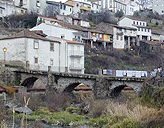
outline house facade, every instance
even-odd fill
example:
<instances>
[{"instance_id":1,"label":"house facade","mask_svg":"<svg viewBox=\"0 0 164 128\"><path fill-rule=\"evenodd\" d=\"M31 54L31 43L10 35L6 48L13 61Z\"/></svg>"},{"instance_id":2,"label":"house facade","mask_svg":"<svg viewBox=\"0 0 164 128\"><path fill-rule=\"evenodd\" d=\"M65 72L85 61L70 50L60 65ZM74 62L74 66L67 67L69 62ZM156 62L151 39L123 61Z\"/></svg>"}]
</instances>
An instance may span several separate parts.
<instances>
[{"instance_id":1,"label":"house facade","mask_svg":"<svg viewBox=\"0 0 164 128\"><path fill-rule=\"evenodd\" d=\"M118 11L122 10L124 13L125 15L126 13L126 5L123 0L101 0L101 7L102 9L106 9L111 11L115 13Z\"/></svg>"},{"instance_id":2,"label":"house facade","mask_svg":"<svg viewBox=\"0 0 164 128\"><path fill-rule=\"evenodd\" d=\"M20 11L22 8L22 12L24 9L27 10L28 13L34 12L41 15L45 15L46 9L46 0L14 0L14 6L16 6Z\"/></svg>"},{"instance_id":3,"label":"house facade","mask_svg":"<svg viewBox=\"0 0 164 128\"><path fill-rule=\"evenodd\" d=\"M3 17L17 13L15 11L15 7L12 5L14 5L13 1L1 0L0 3L0 17Z\"/></svg>"},{"instance_id":4,"label":"house facade","mask_svg":"<svg viewBox=\"0 0 164 128\"><path fill-rule=\"evenodd\" d=\"M91 11L95 12L94 13L102 11L101 10L101 5L95 2L91 2Z\"/></svg>"},{"instance_id":5,"label":"house facade","mask_svg":"<svg viewBox=\"0 0 164 128\"><path fill-rule=\"evenodd\" d=\"M141 5L139 1L140 0L125 0L126 6L126 14L124 15L133 15L135 11L138 11L142 9Z\"/></svg>"},{"instance_id":6,"label":"house facade","mask_svg":"<svg viewBox=\"0 0 164 128\"><path fill-rule=\"evenodd\" d=\"M63 39L74 41L75 40L81 43L82 43L82 39L81 34L80 36L77 30L75 30L61 26L61 25L55 22L50 22L52 23L42 23L36 26L31 29L32 31L37 30L42 30L43 32L44 33L49 36L52 36L57 37Z\"/></svg>"},{"instance_id":7,"label":"house facade","mask_svg":"<svg viewBox=\"0 0 164 128\"><path fill-rule=\"evenodd\" d=\"M137 29L137 37L138 41L143 40L151 40L151 29L147 26L147 22L139 20L136 18L123 17L118 23L119 26L131 27Z\"/></svg>"},{"instance_id":8,"label":"house facade","mask_svg":"<svg viewBox=\"0 0 164 128\"><path fill-rule=\"evenodd\" d=\"M137 29L135 28L128 27L118 26L114 25L116 26L113 26L113 48L120 49L130 49L134 46L138 45L137 42L137 38L136 40L137 34Z\"/></svg>"},{"instance_id":9,"label":"house facade","mask_svg":"<svg viewBox=\"0 0 164 128\"><path fill-rule=\"evenodd\" d=\"M48 71L48 67L51 66L51 70L55 72L64 72L75 73L79 73L83 74L84 72L84 46L83 44L76 41L72 42L71 41L58 38L54 37L47 37L36 34L36 32L26 30L11 36L3 38L0 39L1 44L0 45L1 50L5 47L7 49L6 54L6 63L9 62L21 62L24 66L26 69L35 70ZM2 51L0 54L0 58L3 58L4 54Z\"/></svg>"}]
</instances>

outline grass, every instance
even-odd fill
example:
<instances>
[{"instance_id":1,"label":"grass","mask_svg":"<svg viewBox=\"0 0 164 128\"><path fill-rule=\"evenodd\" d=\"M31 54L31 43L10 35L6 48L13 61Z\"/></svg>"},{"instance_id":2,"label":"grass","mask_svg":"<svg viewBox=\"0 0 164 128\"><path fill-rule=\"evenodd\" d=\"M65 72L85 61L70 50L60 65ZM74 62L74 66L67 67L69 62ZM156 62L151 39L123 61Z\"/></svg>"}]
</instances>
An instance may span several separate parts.
<instances>
[{"instance_id":1,"label":"grass","mask_svg":"<svg viewBox=\"0 0 164 128\"><path fill-rule=\"evenodd\" d=\"M43 120L48 123L51 124L62 125L67 126L71 124L73 125L77 125L84 124L86 121L85 116L75 114L71 114L71 113L65 111L59 112L50 112L47 108L44 108L40 109L34 112L30 115L27 116L27 119L31 121L42 120ZM16 116L19 117L17 118L21 118L23 116L20 114Z\"/></svg>"}]
</instances>

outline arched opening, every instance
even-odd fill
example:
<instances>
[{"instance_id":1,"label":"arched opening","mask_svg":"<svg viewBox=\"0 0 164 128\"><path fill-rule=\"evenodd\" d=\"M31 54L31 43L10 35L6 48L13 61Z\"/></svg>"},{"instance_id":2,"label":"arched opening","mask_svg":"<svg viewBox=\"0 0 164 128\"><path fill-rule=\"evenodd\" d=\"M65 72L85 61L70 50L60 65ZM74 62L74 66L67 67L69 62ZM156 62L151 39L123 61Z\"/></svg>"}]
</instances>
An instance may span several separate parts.
<instances>
[{"instance_id":1,"label":"arched opening","mask_svg":"<svg viewBox=\"0 0 164 128\"><path fill-rule=\"evenodd\" d=\"M132 97L136 95L136 93L133 88L126 85L122 85L118 86L112 89L110 95L111 97L115 97L122 96L126 97L129 96L127 97L131 96L129 97L133 96Z\"/></svg>"},{"instance_id":2,"label":"arched opening","mask_svg":"<svg viewBox=\"0 0 164 128\"><path fill-rule=\"evenodd\" d=\"M75 101L76 103L87 100L93 98L94 94L93 95L93 90L91 86L81 83L72 83L74 84L70 84L69 86L65 88L64 93L68 93L74 100L75 98Z\"/></svg>"},{"instance_id":3,"label":"arched opening","mask_svg":"<svg viewBox=\"0 0 164 128\"><path fill-rule=\"evenodd\" d=\"M77 83L73 83L68 86L64 89L64 92L68 93L72 93L76 86L77 87L80 83L79 82Z\"/></svg>"},{"instance_id":4,"label":"arched opening","mask_svg":"<svg viewBox=\"0 0 164 128\"><path fill-rule=\"evenodd\" d=\"M31 89L33 86L35 82L38 78L36 77L30 77L26 79L21 83L21 86L27 87L27 89Z\"/></svg>"}]
</instances>

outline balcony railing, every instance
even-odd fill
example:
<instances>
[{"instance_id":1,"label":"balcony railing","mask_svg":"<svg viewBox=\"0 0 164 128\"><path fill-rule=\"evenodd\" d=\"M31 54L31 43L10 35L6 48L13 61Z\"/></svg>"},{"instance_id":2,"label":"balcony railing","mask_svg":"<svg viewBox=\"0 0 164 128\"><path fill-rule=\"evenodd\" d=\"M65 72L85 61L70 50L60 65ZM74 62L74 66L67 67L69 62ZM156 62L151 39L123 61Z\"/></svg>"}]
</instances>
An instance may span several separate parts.
<instances>
[{"instance_id":1,"label":"balcony railing","mask_svg":"<svg viewBox=\"0 0 164 128\"><path fill-rule=\"evenodd\" d=\"M69 52L70 57L80 57L84 56L84 52L82 51L77 51L79 50L73 51L72 50L70 51Z\"/></svg>"},{"instance_id":2,"label":"balcony railing","mask_svg":"<svg viewBox=\"0 0 164 128\"><path fill-rule=\"evenodd\" d=\"M75 71L79 70L82 70L84 67L81 65L70 65L69 69L72 70L77 70Z\"/></svg>"}]
</instances>

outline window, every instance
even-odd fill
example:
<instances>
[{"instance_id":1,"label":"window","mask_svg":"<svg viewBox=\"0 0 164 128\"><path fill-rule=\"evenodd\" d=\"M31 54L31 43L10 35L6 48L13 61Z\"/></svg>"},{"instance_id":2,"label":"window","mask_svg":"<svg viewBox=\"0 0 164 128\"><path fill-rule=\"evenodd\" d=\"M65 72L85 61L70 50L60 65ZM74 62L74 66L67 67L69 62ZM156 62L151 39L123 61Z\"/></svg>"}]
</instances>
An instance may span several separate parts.
<instances>
[{"instance_id":1,"label":"window","mask_svg":"<svg viewBox=\"0 0 164 128\"><path fill-rule=\"evenodd\" d=\"M140 24L141 25L142 25L141 21Z\"/></svg>"},{"instance_id":2,"label":"window","mask_svg":"<svg viewBox=\"0 0 164 128\"><path fill-rule=\"evenodd\" d=\"M149 33L149 28L148 31Z\"/></svg>"},{"instance_id":3,"label":"window","mask_svg":"<svg viewBox=\"0 0 164 128\"><path fill-rule=\"evenodd\" d=\"M38 64L38 57L34 57L34 63L37 64Z\"/></svg>"},{"instance_id":4,"label":"window","mask_svg":"<svg viewBox=\"0 0 164 128\"><path fill-rule=\"evenodd\" d=\"M117 34L117 40L119 40L119 36Z\"/></svg>"},{"instance_id":5,"label":"window","mask_svg":"<svg viewBox=\"0 0 164 128\"><path fill-rule=\"evenodd\" d=\"M34 41L33 45L34 49L39 49L39 40L34 40Z\"/></svg>"},{"instance_id":6,"label":"window","mask_svg":"<svg viewBox=\"0 0 164 128\"><path fill-rule=\"evenodd\" d=\"M135 21L133 21L133 24L135 24Z\"/></svg>"},{"instance_id":7,"label":"window","mask_svg":"<svg viewBox=\"0 0 164 128\"><path fill-rule=\"evenodd\" d=\"M77 46L77 51L80 51L80 46Z\"/></svg>"},{"instance_id":8,"label":"window","mask_svg":"<svg viewBox=\"0 0 164 128\"><path fill-rule=\"evenodd\" d=\"M61 38L64 39L66 37L63 35L61 35Z\"/></svg>"},{"instance_id":9,"label":"window","mask_svg":"<svg viewBox=\"0 0 164 128\"><path fill-rule=\"evenodd\" d=\"M140 28L138 28L138 31L140 31Z\"/></svg>"},{"instance_id":10,"label":"window","mask_svg":"<svg viewBox=\"0 0 164 128\"><path fill-rule=\"evenodd\" d=\"M64 10L66 10L66 5L64 5Z\"/></svg>"},{"instance_id":11,"label":"window","mask_svg":"<svg viewBox=\"0 0 164 128\"><path fill-rule=\"evenodd\" d=\"M3 12L0 8L0 14L4 13Z\"/></svg>"},{"instance_id":12,"label":"window","mask_svg":"<svg viewBox=\"0 0 164 128\"><path fill-rule=\"evenodd\" d=\"M123 40L123 36L122 35L120 40Z\"/></svg>"},{"instance_id":13,"label":"window","mask_svg":"<svg viewBox=\"0 0 164 128\"><path fill-rule=\"evenodd\" d=\"M24 12L22 9L21 11L22 15Z\"/></svg>"},{"instance_id":14,"label":"window","mask_svg":"<svg viewBox=\"0 0 164 128\"><path fill-rule=\"evenodd\" d=\"M141 30L143 31L143 27Z\"/></svg>"},{"instance_id":15,"label":"window","mask_svg":"<svg viewBox=\"0 0 164 128\"><path fill-rule=\"evenodd\" d=\"M80 58L77 59L77 64L80 64Z\"/></svg>"},{"instance_id":16,"label":"window","mask_svg":"<svg viewBox=\"0 0 164 128\"><path fill-rule=\"evenodd\" d=\"M138 21L137 24L138 26Z\"/></svg>"},{"instance_id":17,"label":"window","mask_svg":"<svg viewBox=\"0 0 164 128\"><path fill-rule=\"evenodd\" d=\"M70 9L70 13L72 11L71 7Z\"/></svg>"},{"instance_id":18,"label":"window","mask_svg":"<svg viewBox=\"0 0 164 128\"><path fill-rule=\"evenodd\" d=\"M19 5L22 6L23 6L23 0L20 0L20 1Z\"/></svg>"},{"instance_id":19,"label":"window","mask_svg":"<svg viewBox=\"0 0 164 128\"><path fill-rule=\"evenodd\" d=\"M145 23L143 21L143 26L145 26Z\"/></svg>"},{"instance_id":20,"label":"window","mask_svg":"<svg viewBox=\"0 0 164 128\"><path fill-rule=\"evenodd\" d=\"M145 33L146 31L148 29L145 29Z\"/></svg>"},{"instance_id":21,"label":"window","mask_svg":"<svg viewBox=\"0 0 164 128\"><path fill-rule=\"evenodd\" d=\"M53 59L50 59L50 65L52 66L54 64Z\"/></svg>"},{"instance_id":22,"label":"window","mask_svg":"<svg viewBox=\"0 0 164 128\"><path fill-rule=\"evenodd\" d=\"M54 51L54 43L52 41L50 44L50 51Z\"/></svg>"},{"instance_id":23,"label":"window","mask_svg":"<svg viewBox=\"0 0 164 128\"><path fill-rule=\"evenodd\" d=\"M38 0L36 2L36 6L39 7L40 7L40 1Z\"/></svg>"}]
</instances>

